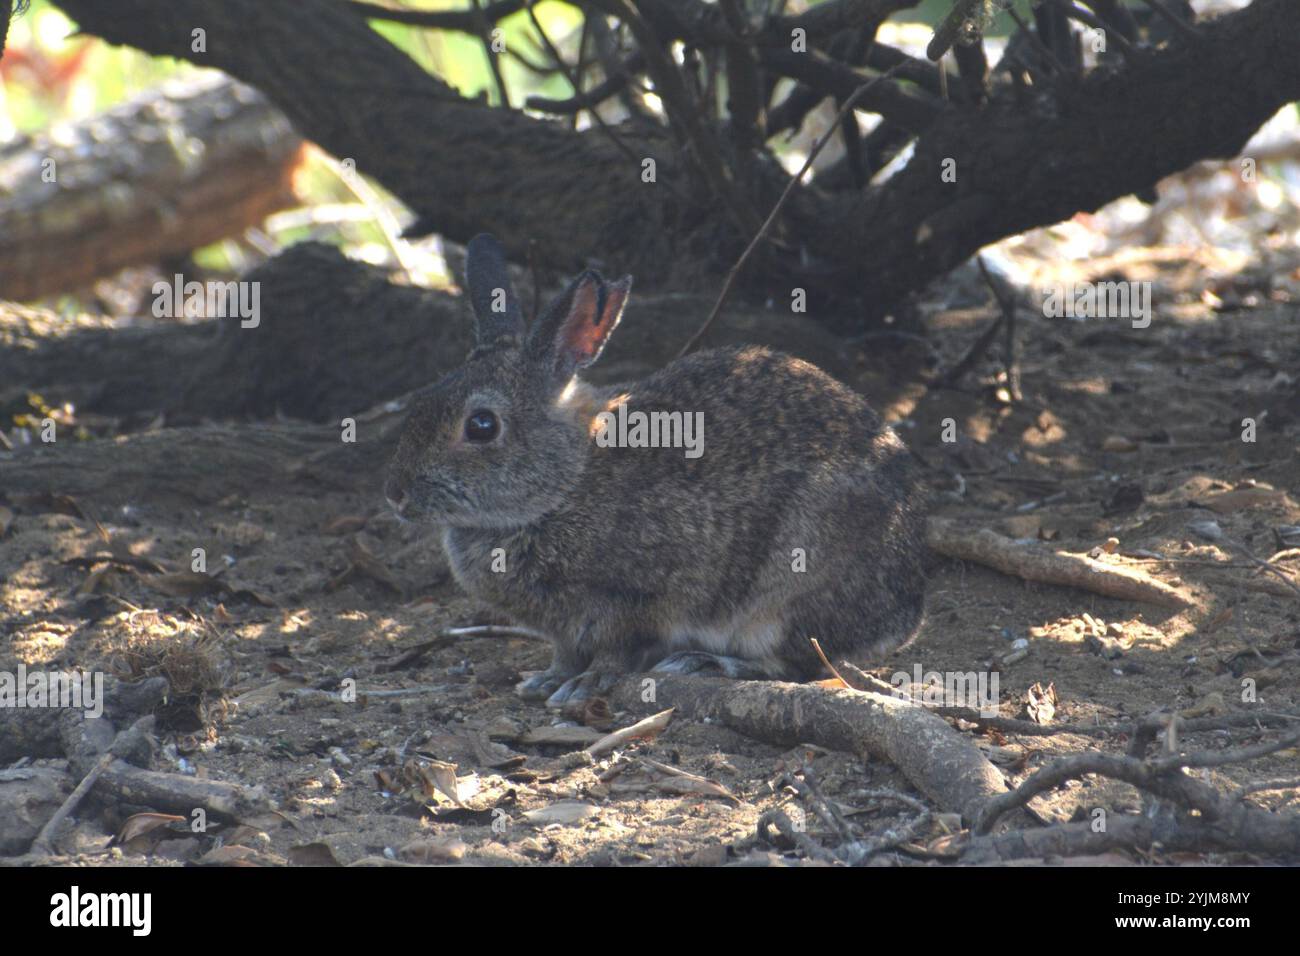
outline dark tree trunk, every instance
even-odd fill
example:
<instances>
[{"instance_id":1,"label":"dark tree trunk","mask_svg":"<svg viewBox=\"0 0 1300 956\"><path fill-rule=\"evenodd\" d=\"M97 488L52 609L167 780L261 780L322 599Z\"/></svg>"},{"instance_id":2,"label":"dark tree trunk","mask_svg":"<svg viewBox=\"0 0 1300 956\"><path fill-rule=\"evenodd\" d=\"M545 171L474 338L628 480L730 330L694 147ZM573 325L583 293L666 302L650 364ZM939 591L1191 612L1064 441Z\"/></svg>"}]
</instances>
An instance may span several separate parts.
<instances>
[{"instance_id":1,"label":"dark tree trunk","mask_svg":"<svg viewBox=\"0 0 1300 956\"><path fill-rule=\"evenodd\" d=\"M218 67L261 89L284 110L303 135L373 175L413 207L427 226L461 242L482 229L497 233L518 262L534 242L540 264L566 271L593 261L636 273L640 285L717 278L751 237L740 233L723 203L665 129L621 126L619 148L598 128L583 131L469 100L431 76L372 30L354 6L335 0L114 0L53 0L87 32L153 52ZM1300 28L1300 4L1292 0L1255 0L1249 8L1197 26L1199 38L1177 37L1157 49L1139 48L1126 61L1024 88L1005 83L982 106L946 104L919 137L915 158L902 172L876 187L832 194L810 185L796 190L777 232L783 244L757 257L743 284L752 292L775 294L798 284L813 293L851 295L877 313L941 275L987 243L1031 227L1047 225L1141 189L1201 158L1233 156L1266 118L1300 95L1300 60L1292 49ZM719 13L693 0L638 0L637 8L659 33L714 43ZM914 5L900 0L833 0L803 17L831 30L839 20ZM786 176L761 153L743 199L765 215ZM643 183L641 159L656 159L657 183ZM957 181L941 182L941 163L950 157L957 162ZM207 31L207 53L191 51L191 30ZM596 11L619 8L616 0L579 0Z\"/></svg>"},{"instance_id":2,"label":"dark tree trunk","mask_svg":"<svg viewBox=\"0 0 1300 956\"><path fill-rule=\"evenodd\" d=\"M0 407L21 407L27 392L37 392L53 405L72 402L80 411L134 418L139 425L164 411L171 425L209 419L289 417L332 424L429 384L461 362L470 348L471 324L465 303L447 294L390 283L383 270L347 259L332 246L303 242L244 277L260 283L260 324L245 329L236 317L192 325L162 324L123 329L70 329L42 311L0 308ZM590 378L607 382L638 378L668 362L708 313L707 297L678 295L638 296ZM856 372L840 341L807 316L762 309L738 308L727 313L710 334L710 345L754 343L783 347L848 380Z\"/></svg>"}]
</instances>

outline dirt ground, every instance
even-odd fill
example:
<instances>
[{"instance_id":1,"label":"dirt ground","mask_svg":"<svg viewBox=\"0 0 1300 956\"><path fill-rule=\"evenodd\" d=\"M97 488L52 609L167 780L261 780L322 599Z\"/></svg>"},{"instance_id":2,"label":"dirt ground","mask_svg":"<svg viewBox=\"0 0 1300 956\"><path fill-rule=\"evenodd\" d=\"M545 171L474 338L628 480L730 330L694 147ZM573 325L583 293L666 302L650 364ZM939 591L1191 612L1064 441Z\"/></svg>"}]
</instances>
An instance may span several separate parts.
<instances>
[{"instance_id":1,"label":"dirt ground","mask_svg":"<svg viewBox=\"0 0 1300 956\"><path fill-rule=\"evenodd\" d=\"M77 499L119 545L114 561L94 524L56 499L0 498L0 667L101 667L122 675L165 673L174 695L159 716L160 769L262 787L281 812L194 833L177 821L109 847L109 841L136 807L87 802L57 846L63 861L84 865L408 861L519 865L793 863L804 854L757 838L759 815L791 800L779 779L790 752L713 724L678 718L658 738L592 761L574 751L630 717L598 709L558 716L511 693L522 672L546 666L549 648L525 637L467 636L418 652L445 627L494 621L457 591L432 535L392 519L380 496L286 482L183 507L144 483L124 486L106 474L103 494ZM1034 685L1055 691L1053 723L1114 722L1158 711L1205 715L1300 708L1300 600L1238 551L1195 534L1194 522L1215 520L1228 537L1300 582L1300 503L1299 262L1231 270L1190 251L1163 249L1160 255L1089 263L1090 273L1058 271L1053 281L1117 278L1154 282L1156 310L1149 329L1112 319L1078 321L1019 315L1022 401L1008 402L995 347L958 389L927 390L921 383L928 347L876 338L845 343L866 392L929 467L939 513L1079 553L1119 540L1101 560L1134 565L1195 595L1196 607L1179 612L1016 579L970 563L935 561L921 636L872 671L886 681L897 671L996 671L1002 716L1023 717ZM824 751L813 762L821 789L871 832L897 822L900 807L864 797L867 789L913 790L891 766ZM956 361L997 313L975 279L965 304L926 300L921 311L942 368ZM1124 741L986 733L973 738L1014 782L1056 757L1099 746L1121 753ZM1141 811L1143 797L1129 786L1091 779L1059 789L1046 803L1056 819ZM1295 750L1198 774L1220 788L1294 775L1300 760ZM610 768L629 753L688 771L718 786L681 793L683 778ZM1261 862L1245 855L1151 852L1086 862ZM229 587L221 593L149 567L183 573L196 546ZM1212 750L1258 742L1268 735L1246 728L1193 735L1184 745ZM1254 804L1295 812L1299 794L1295 789L1255 793ZM876 857L878 864L924 865L925 853L898 851ZM568 742L531 742L527 734L565 727ZM941 816L913 842L921 848L953 822ZM345 703L336 691L350 677L360 697ZM1255 442L1241 440L1245 418L1256 421ZM942 441L945 419L953 419L955 441ZM810 816L811 838L827 836Z\"/></svg>"}]
</instances>

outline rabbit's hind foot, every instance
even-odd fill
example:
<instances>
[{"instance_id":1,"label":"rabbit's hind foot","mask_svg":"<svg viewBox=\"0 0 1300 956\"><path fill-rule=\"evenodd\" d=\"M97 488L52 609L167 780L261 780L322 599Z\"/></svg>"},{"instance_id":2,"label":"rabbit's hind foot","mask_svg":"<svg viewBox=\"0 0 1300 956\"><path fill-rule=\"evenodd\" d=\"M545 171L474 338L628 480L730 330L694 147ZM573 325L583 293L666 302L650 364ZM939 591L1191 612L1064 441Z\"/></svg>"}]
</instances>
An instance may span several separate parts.
<instances>
[{"instance_id":1,"label":"rabbit's hind foot","mask_svg":"<svg viewBox=\"0 0 1300 956\"><path fill-rule=\"evenodd\" d=\"M759 680L768 679L772 676L768 670L756 662L735 657L715 654L710 652L689 650L673 653L657 663L651 670L662 673L691 674L714 671L732 679L747 680Z\"/></svg>"},{"instance_id":2,"label":"rabbit's hind foot","mask_svg":"<svg viewBox=\"0 0 1300 956\"><path fill-rule=\"evenodd\" d=\"M549 708L561 708L568 704L581 702L606 692L624 676L622 672L607 670L588 670L565 681L547 698L545 706Z\"/></svg>"}]
</instances>

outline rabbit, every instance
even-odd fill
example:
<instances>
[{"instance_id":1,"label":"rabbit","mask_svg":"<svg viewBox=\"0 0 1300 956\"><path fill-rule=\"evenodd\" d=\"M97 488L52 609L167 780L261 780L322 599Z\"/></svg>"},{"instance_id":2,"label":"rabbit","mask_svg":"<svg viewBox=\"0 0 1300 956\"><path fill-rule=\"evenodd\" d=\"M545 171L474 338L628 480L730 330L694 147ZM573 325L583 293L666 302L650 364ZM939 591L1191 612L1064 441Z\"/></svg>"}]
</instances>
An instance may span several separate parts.
<instances>
[{"instance_id":1,"label":"rabbit","mask_svg":"<svg viewBox=\"0 0 1300 956\"><path fill-rule=\"evenodd\" d=\"M386 480L385 494L400 519L436 523L455 579L467 593L519 623L545 633L555 648L550 668L525 676L516 693L558 707L602 693L628 672L718 673L733 678L801 681L828 675L809 639L816 638L829 657L867 662L913 638L922 620L925 493L909 451L860 395L807 362L758 346L698 351L637 382L618 387L593 387L577 375L596 360L621 319L632 277L609 281L584 270L526 327L498 242L484 233L467 246L466 282L476 319L476 342L466 362L413 403ZM677 411L703 421L701 454L679 447L622 447L600 439L617 412Z\"/></svg>"}]
</instances>

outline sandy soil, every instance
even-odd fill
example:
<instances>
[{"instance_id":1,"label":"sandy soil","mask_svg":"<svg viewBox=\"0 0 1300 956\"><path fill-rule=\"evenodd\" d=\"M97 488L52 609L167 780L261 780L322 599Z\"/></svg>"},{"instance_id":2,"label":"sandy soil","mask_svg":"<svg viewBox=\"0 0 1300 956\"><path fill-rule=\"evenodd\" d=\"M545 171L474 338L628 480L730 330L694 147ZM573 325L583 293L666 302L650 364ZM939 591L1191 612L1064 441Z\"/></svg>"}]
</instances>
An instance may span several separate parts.
<instances>
[{"instance_id":1,"label":"sandy soil","mask_svg":"<svg viewBox=\"0 0 1300 956\"><path fill-rule=\"evenodd\" d=\"M803 854L755 838L759 815L792 799L779 780L788 752L712 724L677 719L659 738L629 750L716 782L717 795L673 793L635 767L610 778L611 757L584 761L573 744L527 744L525 731L590 720L598 731L627 723L625 714L556 715L511 693L522 672L546 665L548 648L533 640L498 636L464 637L420 656L408 653L447 626L493 621L452 584L434 539L389 517L380 496L285 485L182 507L145 487L110 487L99 501L84 502L131 554L182 571L200 545L231 586L258 594L209 594L181 584L162 594L148 571L84 558L105 552L93 523L28 500L11 502L0 551L0 666L105 667L122 674L167 673L176 692L159 719L160 768L263 787L283 813L194 833L180 823L160 827L110 850L108 840L136 807L87 804L59 850L84 865L354 861L388 857L488 864L695 864L795 862ZM1206 715L1300 707L1300 603L1232 549L1198 538L1188 524L1209 518L1260 559L1299 545L1276 529L1300 524L1298 309L1261 274L1218 275L1192 258L1124 263L1124 276L1155 282L1157 310L1150 328L1138 331L1117 320L1020 319L1023 402L1004 402L993 353L977 364L964 390L927 391L917 383L923 350L891 350L877 340L847 345L861 372L857 381L929 465L941 513L1081 552L1118 538L1111 561L1134 564L1197 595L1197 606L1181 613L1018 580L973 565L937 561L929 587L927 623L919 638L873 671L884 680L898 670L997 671L1002 715L1023 717L1030 687L1055 688L1055 722L1110 722L1162 710ZM821 788L870 832L896 822L901 808L862 796L870 788L910 789L895 769L824 751L812 760ZM1099 745L1076 735L1033 737L991 734L974 738L1014 781L1053 758ZM1047 802L1055 817L1140 810L1141 795L1125 785L1090 779L1062 789ZM996 312L983 305L925 312L944 366L955 361ZM1296 773L1297 752L1291 751L1203 775L1221 787ZM1190 745L1212 750L1266 738L1249 729L1199 734ZM1296 810L1295 789L1252 796L1258 805ZM348 677L363 691L355 703L327 693ZM369 573L343 573L358 564L355 538L375 557ZM1279 557L1276 567L1300 581L1300 552ZM1194 857L1154 853L1114 861L1190 862ZM1119 656L1103 658L1089 635L1112 637ZM939 819L913 842L923 847L953 821ZM895 852L876 862L918 865L921 854ZM1257 420L1256 442L1242 442L1242 418ZM956 425L956 442L940 440L947 418ZM812 838L829 839L817 819L808 820ZM1240 855L1206 855L1209 862L1250 861ZM459 790L460 806L437 786Z\"/></svg>"}]
</instances>

